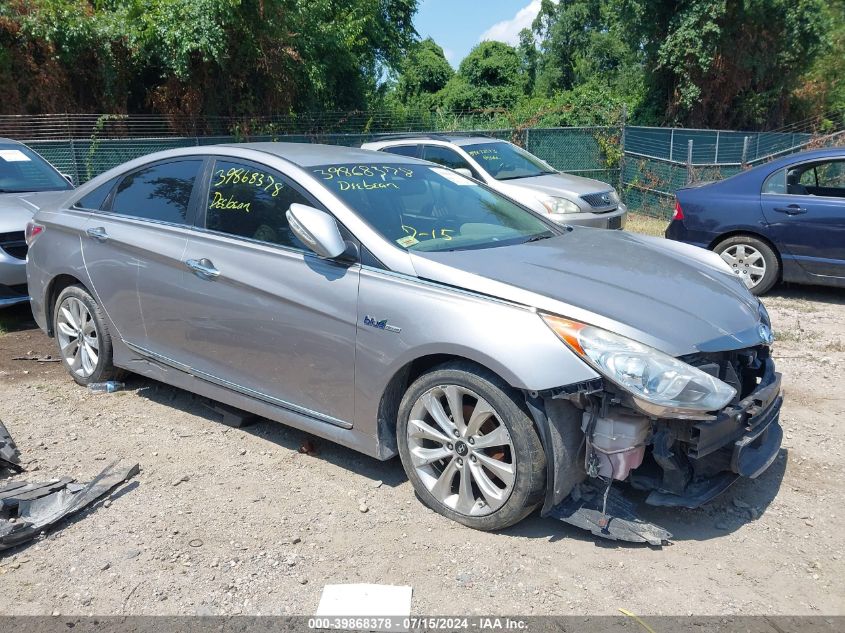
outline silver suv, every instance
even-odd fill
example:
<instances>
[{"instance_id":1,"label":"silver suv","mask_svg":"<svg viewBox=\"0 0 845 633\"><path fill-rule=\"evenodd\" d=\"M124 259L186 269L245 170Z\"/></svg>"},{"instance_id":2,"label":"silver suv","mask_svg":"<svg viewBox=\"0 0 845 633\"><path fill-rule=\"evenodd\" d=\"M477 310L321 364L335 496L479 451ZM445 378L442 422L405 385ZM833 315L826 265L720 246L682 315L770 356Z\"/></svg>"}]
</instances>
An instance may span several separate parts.
<instances>
[{"instance_id":1,"label":"silver suv","mask_svg":"<svg viewBox=\"0 0 845 633\"><path fill-rule=\"evenodd\" d=\"M708 501L740 476L756 477L774 461L780 445L780 379L770 355L771 331L766 311L718 256L703 249L655 238L555 224L475 180L429 162L367 150L303 144L270 143L182 148L140 158L95 178L55 206L35 214L27 269L35 320L56 342L69 375L82 385L114 378L120 369L131 371L287 424L384 460L398 454L420 498L441 514L478 529L510 526L542 504L544 513L612 537L661 543L668 533L637 519L611 486L627 482L649 492L648 504L694 507Z\"/></svg>"},{"instance_id":2,"label":"silver suv","mask_svg":"<svg viewBox=\"0 0 845 633\"><path fill-rule=\"evenodd\" d=\"M627 210L613 187L600 181L560 172L544 161L510 142L484 136L444 135L428 135L395 136L363 144L362 148L423 159L457 170L480 181L558 223L616 229L624 228Z\"/></svg>"}]
</instances>

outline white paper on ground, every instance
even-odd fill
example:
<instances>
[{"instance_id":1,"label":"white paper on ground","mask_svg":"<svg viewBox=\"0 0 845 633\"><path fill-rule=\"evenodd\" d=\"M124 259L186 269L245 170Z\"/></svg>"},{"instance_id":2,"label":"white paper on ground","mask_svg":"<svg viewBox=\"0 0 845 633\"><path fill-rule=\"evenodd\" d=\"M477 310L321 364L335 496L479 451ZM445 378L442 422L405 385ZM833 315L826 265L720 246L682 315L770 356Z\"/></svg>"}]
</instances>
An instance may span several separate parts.
<instances>
[{"instance_id":1,"label":"white paper on ground","mask_svg":"<svg viewBox=\"0 0 845 633\"><path fill-rule=\"evenodd\" d=\"M28 162L32 160L19 150L15 149L8 149L4 150L0 150L0 158L8 162Z\"/></svg>"},{"instance_id":2,"label":"white paper on ground","mask_svg":"<svg viewBox=\"0 0 845 633\"><path fill-rule=\"evenodd\" d=\"M326 585L323 590L317 611L316 616L395 616L406 617L410 615L412 592L412 586L395 586L371 584L344 584L342 585Z\"/></svg>"}]
</instances>

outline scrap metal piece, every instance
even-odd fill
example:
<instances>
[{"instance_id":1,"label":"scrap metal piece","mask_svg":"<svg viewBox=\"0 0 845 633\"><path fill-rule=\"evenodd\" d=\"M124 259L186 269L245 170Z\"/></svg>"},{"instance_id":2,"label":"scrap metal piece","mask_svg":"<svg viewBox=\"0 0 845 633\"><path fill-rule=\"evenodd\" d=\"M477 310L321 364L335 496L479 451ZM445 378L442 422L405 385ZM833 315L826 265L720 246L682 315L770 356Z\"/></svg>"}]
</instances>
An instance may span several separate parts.
<instances>
[{"instance_id":1,"label":"scrap metal piece","mask_svg":"<svg viewBox=\"0 0 845 633\"><path fill-rule=\"evenodd\" d=\"M564 502L552 509L548 515L580 528L591 531L595 535L611 540L645 543L656 546L660 546L672 538L672 534L660 526L641 520L636 516L634 504L627 500L615 489L610 489L603 515L604 490L600 490L590 483L580 484Z\"/></svg>"},{"instance_id":2,"label":"scrap metal piece","mask_svg":"<svg viewBox=\"0 0 845 633\"><path fill-rule=\"evenodd\" d=\"M15 443L10 434L2 422L0 420L0 467L5 467L20 473L23 469L20 465L20 453Z\"/></svg>"}]
</instances>

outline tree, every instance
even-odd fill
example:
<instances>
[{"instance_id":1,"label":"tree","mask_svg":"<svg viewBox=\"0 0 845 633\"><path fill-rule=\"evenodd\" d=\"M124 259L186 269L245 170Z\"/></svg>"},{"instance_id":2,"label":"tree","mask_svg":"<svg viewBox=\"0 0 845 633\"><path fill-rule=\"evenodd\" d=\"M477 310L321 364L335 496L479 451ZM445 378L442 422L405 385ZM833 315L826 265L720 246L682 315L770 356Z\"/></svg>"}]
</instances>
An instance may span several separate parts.
<instances>
[{"instance_id":1,"label":"tree","mask_svg":"<svg viewBox=\"0 0 845 633\"><path fill-rule=\"evenodd\" d=\"M383 75L397 68L416 35L412 22L418 0L351 0L341 3L333 0L191 0L7 0L0 4L0 80L4 87L4 98L0 103L1 112L116 111L235 115L272 113L323 109L347 110L365 107L378 93Z\"/></svg>"},{"instance_id":2,"label":"tree","mask_svg":"<svg viewBox=\"0 0 845 633\"><path fill-rule=\"evenodd\" d=\"M442 92L443 103L449 110L470 110L512 107L524 94L525 83L519 55L513 47L498 41L484 41L474 47L460 65L458 72L448 83Z\"/></svg>"},{"instance_id":3,"label":"tree","mask_svg":"<svg viewBox=\"0 0 845 633\"><path fill-rule=\"evenodd\" d=\"M445 56L441 47L435 43L433 39L428 38L411 46L407 57L400 66L400 74L396 89L397 98L404 105L418 104L427 109L436 104L433 95L443 89L455 73Z\"/></svg>"},{"instance_id":4,"label":"tree","mask_svg":"<svg viewBox=\"0 0 845 633\"><path fill-rule=\"evenodd\" d=\"M657 110L663 107L665 120L695 126L734 127L782 125L787 119L793 93L800 85L802 75L810 68L823 40L826 26L823 0L690 0L680 3L673 0L617 0L620 15L626 26L625 33L632 48L643 52L645 68L650 79L648 85L649 100Z\"/></svg>"}]
</instances>

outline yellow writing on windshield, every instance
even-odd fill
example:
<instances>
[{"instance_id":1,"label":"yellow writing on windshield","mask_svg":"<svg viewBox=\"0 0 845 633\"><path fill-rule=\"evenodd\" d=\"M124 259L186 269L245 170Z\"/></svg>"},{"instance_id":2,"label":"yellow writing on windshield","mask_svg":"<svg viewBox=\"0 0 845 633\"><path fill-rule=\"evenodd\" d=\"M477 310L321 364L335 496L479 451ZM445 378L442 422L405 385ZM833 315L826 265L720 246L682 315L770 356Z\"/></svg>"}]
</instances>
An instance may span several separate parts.
<instances>
[{"instance_id":1,"label":"yellow writing on windshield","mask_svg":"<svg viewBox=\"0 0 845 633\"><path fill-rule=\"evenodd\" d=\"M238 201L233 197L227 197L222 195L219 191L215 191L213 198L208 207L214 209L232 210L243 211L249 213L251 203Z\"/></svg>"},{"instance_id":2,"label":"yellow writing on windshield","mask_svg":"<svg viewBox=\"0 0 845 633\"><path fill-rule=\"evenodd\" d=\"M353 165L338 165L321 168L314 168L313 172L321 176L323 180L345 179L347 182L351 178L359 177L378 178L384 181L389 177L405 177L409 178L413 176L413 170L404 167L372 164L357 164Z\"/></svg>"},{"instance_id":3,"label":"yellow writing on windshield","mask_svg":"<svg viewBox=\"0 0 845 633\"><path fill-rule=\"evenodd\" d=\"M401 188L395 183L391 182L369 182L363 179L359 182L353 182L341 180L336 181L338 186L341 191L354 190L367 190L390 189L397 189Z\"/></svg>"},{"instance_id":4,"label":"yellow writing on windshield","mask_svg":"<svg viewBox=\"0 0 845 633\"><path fill-rule=\"evenodd\" d=\"M451 235L456 230L443 228L439 229L439 236L437 228L432 228L431 231L418 231L415 227L404 224L402 226L403 231L410 237L414 238L415 242L420 240L420 238L427 239L431 239L440 238L446 241L450 241L453 239Z\"/></svg>"}]
</instances>

